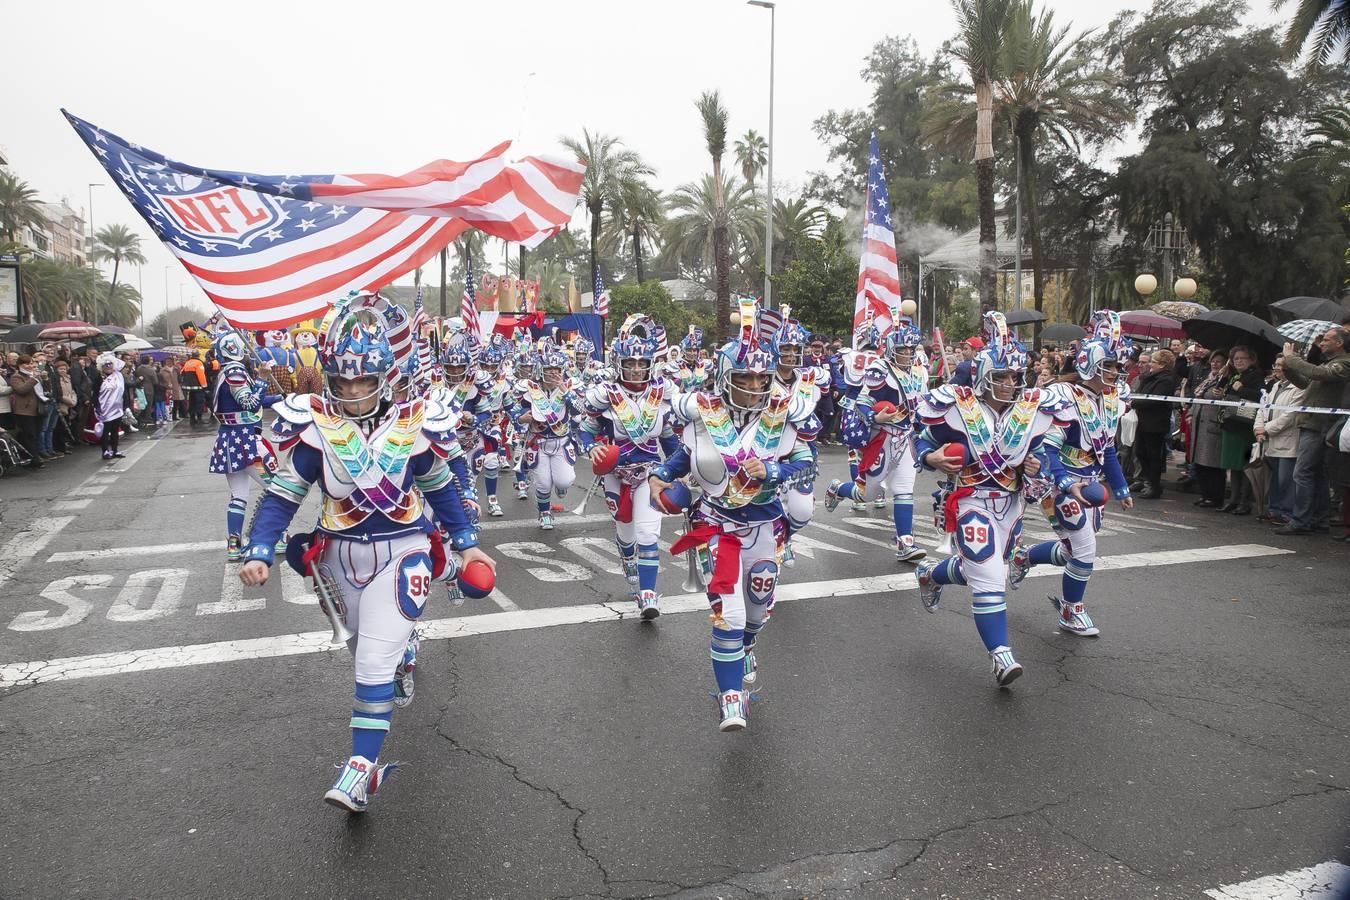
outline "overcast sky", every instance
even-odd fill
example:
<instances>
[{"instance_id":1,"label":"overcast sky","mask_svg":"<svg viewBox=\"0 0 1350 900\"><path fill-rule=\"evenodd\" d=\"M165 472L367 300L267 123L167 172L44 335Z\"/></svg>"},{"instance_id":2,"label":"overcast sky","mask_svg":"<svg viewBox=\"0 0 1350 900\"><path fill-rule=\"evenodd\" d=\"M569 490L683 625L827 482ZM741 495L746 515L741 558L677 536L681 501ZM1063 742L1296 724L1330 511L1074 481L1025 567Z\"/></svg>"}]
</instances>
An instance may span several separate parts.
<instances>
[{"instance_id":1,"label":"overcast sky","mask_svg":"<svg viewBox=\"0 0 1350 900\"><path fill-rule=\"evenodd\" d=\"M209 304L142 222L62 117L59 107L144 146L196 165L257 172L403 173L436 158L469 159L505 139L517 141L512 155L558 151L559 135L579 135L582 128L618 135L657 169L657 184L668 191L709 169L693 101L703 89L719 89L728 108L732 139L752 128L767 133L769 12L737 0L464 3L387 0L383 3L234 0L227 4L80 1L9 4L5 14L5 68L11 88L0 98L0 142L14 171L52 201L65 195L76 209L88 205L87 183L104 182L92 198L96 225L120 222L139 229L149 252L143 278L148 318L164 309L164 266L169 266L169 300L177 304L179 283L201 309ZM776 55L775 184L797 185L827 161L810 123L828 109L863 106L870 93L858 74L870 46L887 34L911 34L926 54L952 35L955 19L946 0L779 0ZM1113 0L1047 0L1060 21L1084 28L1104 25L1119 10L1143 5ZM1268 6L1259 1L1256 17L1269 21Z\"/></svg>"}]
</instances>

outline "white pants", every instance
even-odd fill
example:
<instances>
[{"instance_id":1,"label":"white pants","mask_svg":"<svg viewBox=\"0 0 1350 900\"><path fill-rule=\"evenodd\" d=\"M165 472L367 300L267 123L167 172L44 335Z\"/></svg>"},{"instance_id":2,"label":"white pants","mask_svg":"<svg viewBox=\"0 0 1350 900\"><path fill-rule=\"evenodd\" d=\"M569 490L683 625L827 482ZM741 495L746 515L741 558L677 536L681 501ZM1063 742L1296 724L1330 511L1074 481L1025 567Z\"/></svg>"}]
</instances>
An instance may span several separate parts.
<instances>
[{"instance_id":1,"label":"white pants","mask_svg":"<svg viewBox=\"0 0 1350 900\"><path fill-rule=\"evenodd\" d=\"M536 497L546 497L555 492L559 498L564 497L575 481L575 457L565 438L540 439L536 447L528 451L526 460Z\"/></svg>"},{"instance_id":2,"label":"white pants","mask_svg":"<svg viewBox=\"0 0 1350 900\"><path fill-rule=\"evenodd\" d=\"M357 636L347 643L354 656L355 680L358 684L385 684L393 681L396 668L402 658L407 641L430 593L432 574L429 538L424 534L416 533L391 540L364 542L329 537L319 560L328 568L341 589L346 608L347 625Z\"/></svg>"},{"instance_id":3,"label":"white pants","mask_svg":"<svg viewBox=\"0 0 1350 900\"><path fill-rule=\"evenodd\" d=\"M227 484L232 500L242 501L246 505L250 494L251 484L257 482L260 486L264 485L261 469L257 463L255 463L237 471L225 473Z\"/></svg>"},{"instance_id":4,"label":"white pants","mask_svg":"<svg viewBox=\"0 0 1350 900\"><path fill-rule=\"evenodd\" d=\"M1021 492L993 497L966 496L958 500L955 539L961 559L961 572L973 593L1000 593L1006 590L1008 560L1020 534L1025 501Z\"/></svg>"},{"instance_id":5,"label":"white pants","mask_svg":"<svg viewBox=\"0 0 1350 900\"><path fill-rule=\"evenodd\" d=\"M859 477L865 483L863 496L854 496L854 501L864 501L878 498L892 500L901 495L912 496L917 474L911 436L891 433L886 436L882 451L868 473L859 471Z\"/></svg>"},{"instance_id":6,"label":"white pants","mask_svg":"<svg viewBox=\"0 0 1350 900\"><path fill-rule=\"evenodd\" d=\"M810 492L803 493L795 487L789 487L784 498L784 508L787 519L794 530L801 530L811 521L815 507L815 501L814 494Z\"/></svg>"},{"instance_id":7,"label":"white pants","mask_svg":"<svg viewBox=\"0 0 1350 900\"><path fill-rule=\"evenodd\" d=\"M1103 508L1086 506L1078 501L1073 495L1057 491L1042 500L1042 508L1056 533L1066 545L1073 560L1084 563L1094 563L1097 552L1097 532L1101 527L1103 516ZM1096 479L1085 478L1078 480L1081 485Z\"/></svg>"},{"instance_id":8,"label":"white pants","mask_svg":"<svg viewBox=\"0 0 1350 900\"><path fill-rule=\"evenodd\" d=\"M772 608L778 573L776 558L776 538L772 522L735 528L732 532L742 541L739 556L739 575L734 593L720 595L721 616L729 630L744 630L749 622L754 632L767 619ZM714 537L709 544L714 559L720 537ZM712 572L704 572L709 578Z\"/></svg>"},{"instance_id":9,"label":"white pants","mask_svg":"<svg viewBox=\"0 0 1350 900\"><path fill-rule=\"evenodd\" d=\"M649 486L645 477L632 487L632 514L630 522L622 522L618 520L619 498L622 481L616 473L610 473L602 477L602 486L610 513L614 520L618 541L627 545L639 544L648 545L659 543L662 514L651 506Z\"/></svg>"}]
</instances>

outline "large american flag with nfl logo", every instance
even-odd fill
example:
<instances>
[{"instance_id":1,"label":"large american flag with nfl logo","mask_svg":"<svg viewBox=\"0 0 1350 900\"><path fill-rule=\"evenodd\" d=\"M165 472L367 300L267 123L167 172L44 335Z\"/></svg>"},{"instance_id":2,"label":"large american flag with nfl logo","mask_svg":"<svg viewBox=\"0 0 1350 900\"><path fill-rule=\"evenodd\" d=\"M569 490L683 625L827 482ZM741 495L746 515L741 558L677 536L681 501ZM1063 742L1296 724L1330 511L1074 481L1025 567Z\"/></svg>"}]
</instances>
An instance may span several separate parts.
<instances>
[{"instance_id":1,"label":"large american flag with nfl logo","mask_svg":"<svg viewBox=\"0 0 1350 900\"><path fill-rule=\"evenodd\" d=\"M354 290L378 289L426 262L469 227L531 248L564 227L571 218L584 171L582 163L558 158L528 157L512 163L505 158L509 141L468 162L438 160L405 175L264 175L192 166L148 150L65 112L66 117L150 227L234 325L247 330L278 329L324 313L332 300Z\"/></svg>"}]
</instances>

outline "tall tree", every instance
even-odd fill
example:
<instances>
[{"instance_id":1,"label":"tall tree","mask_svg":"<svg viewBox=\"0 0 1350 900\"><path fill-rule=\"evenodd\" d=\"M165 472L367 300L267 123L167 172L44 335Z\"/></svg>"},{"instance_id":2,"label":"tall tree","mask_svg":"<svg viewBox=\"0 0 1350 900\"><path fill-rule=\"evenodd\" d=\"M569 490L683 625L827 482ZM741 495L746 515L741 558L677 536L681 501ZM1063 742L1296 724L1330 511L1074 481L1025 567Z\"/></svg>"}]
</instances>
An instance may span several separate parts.
<instances>
[{"instance_id":1,"label":"tall tree","mask_svg":"<svg viewBox=\"0 0 1350 900\"><path fill-rule=\"evenodd\" d=\"M773 270L780 273L798 255L804 242L818 240L829 219L826 209L803 196L790 200L775 200L773 213L774 251Z\"/></svg>"},{"instance_id":2,"label":"tall tree","mask_svg":"<svg viewBox=\"0 0 1350 900\"><path fill-rule=\"evenodd\" d=\"M717 269L717 229L720 222L725 230L724 243L731 269L739 270L742 276L741 287L750 288L763 273L748 271L762 250L763 207L761 198L745 183L728 172L719 191L711 175L705 175L700 181L679 186L667 199L668 216L662 234L662 250L659 263L674 270L682 276L707 283L715 282ZM723 198L719 212L718 195Z\"/></svg>"},{"instance_id":3,"label":"tall tree","mask_svg":"<svg viewBox=\"0 0 1350 900\"><path fill-rule=\"evenodd\" d=\"M839 220L829 217L819 238L799 243L797 255L773 279L774 295L781 303L792 307L793 315L811 329L829 334L846 335L852 331L852 314L858 271L858 258L848 249L855 237L846 232Z\"/></svg>"},{"instance_id":4,"label":"tall tree","mask_svg":"<svg viewBox=\"0 0 1350 900\"><path fill-rule=\"evenodd\" d=\"M6 172L0 172L0 234L9 242L17 242L22 229L29 226L45 227L48 222L39 205L38 194L29 184Z\"/></svg>"},{"instance_id":5,"label":"tall tree","mask_svg":"<svg viewBox=\"0 0 1350 900\"><path fill-rule=\"evenodd\" d=\"M623 186L617 199L611 206L611 215L601 235L601 245L605 252L621 256L624 245L630 245L637 280L640 284L644 279L644 250L649 253L655 251L664 219L664 203L660 193L644 180L635 177Z\"/></svg>"},{"instance_id":6,"label":"tall tree","mask_svg":"<svg viewBox=\"0 0 1350 900\"><path fill-rule=\"evenodd\" d=\"M712 179L714 207L713 245L716 274L715 291L716 337L718 341L725 340L730 332L730 263L726 207L722 169L722 159L725 153L729 115L717 91L703 92L696 104L702 123L706 148L712 161Z\"/></svg>"},{"instance_id":7,"label":"tall tree","mask_svg":"<svg viewBox=\"0 0 1350 900\"><path fill-rule=\"evenodd\" d=\"M103 226L94 236L94 245L90 255L92 260L96 262L112 261L114 265L112 277L107 290L107 299L110 304L118 282L120 265L123 261L143 267L147 261L141 249L139 236L125 226L118 224Z\"/></svg>"},{"instance_id":8,"label":"tall tree","mask_svg":"<svg viewBox=\"0 0 1350 900\"><path fill-rule=\"evenodd\" d=\"M767 163L767 141L753 129L749 129L743 138L734 142L734 150L737 162L741 168L741 172L747 183L753 187L754 181L759 172L763 171Z\"/></svg>"},{"instance_id":9,"label":"tall tree","mask_svg":"<svg viewBox=\"0 0 1350 900\"><path fill-rule=\"evenodd\" d=\"M979 209L980 269L980 301L982 312L996 308L995 285L996 255L995 164L993 145L993 85L999 74L1003 39L1013 0L952 0L957 15L958 39L953 52L968 69L976 98L976 121L974 151Z\"/></svg>"},{"instance_id":10,"label":"tall tree","mask_svg":"<svg viewBox=\"0 0 1350 900\"><path fill-rule=\"evenodd\" d=\"M1297 0L1294 16L1285 33L1283 48L1286 59L1296 59L1307 46L1311 66L1317 68L1350 61L1350 0ZM1274 0L1273 6L1278 9L1284 5L1285 0Z\"/></svg>"},{"instance_id":11,"label":"tall tree","mask_svg":"<svg viewBox=\"0 0 1350 900\"><path fill-rule=\"evenodd\" d=\"M595 284L598 267L598 247L605 209L619 202L624 186L632 181L654 175L654 170L644 162L637 152L624 147L618 137L598 133L594 135L584 128L582 140L564 137L560 140L586 166L580 196L590 215L590 260L591 276L589 284Z\"/></svg>"}]
</instances>

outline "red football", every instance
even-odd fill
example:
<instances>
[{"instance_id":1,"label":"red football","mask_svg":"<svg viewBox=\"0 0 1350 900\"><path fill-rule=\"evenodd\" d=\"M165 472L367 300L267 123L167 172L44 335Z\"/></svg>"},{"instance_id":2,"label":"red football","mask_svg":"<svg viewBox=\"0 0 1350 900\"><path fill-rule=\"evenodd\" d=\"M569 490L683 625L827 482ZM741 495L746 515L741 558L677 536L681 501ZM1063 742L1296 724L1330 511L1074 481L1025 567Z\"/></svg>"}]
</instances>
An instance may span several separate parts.
<instances>
[{"instance_id":1,"label":"red football","mask_svg":"<svg viewBox=\"0 0 1350 900\"><path fill-rule=\"evenodd\" d=\"M481 599L488 596L495 586L495 574L491 567L480 560L474 560L465 565L459 575L458 580L459 585L465 596L475 599Z\"/></svg>"},{"instance_id":2,"label":"red football","mask_svg":"<svg viewBox=\"0 0 1350 900\"><path fill-rule=\"evenodd\" d=\"M604 475L610 473L618 464L620 453L617 445L607 444L601 447L602 452L598 460L593 460L592 469L595 475Z\"/></svg>"},{"instance_id":3,"label":"red football","mask_svg":"<svg viewBox=\"0 0 1350 900\"><path fill-rule=\"evenodd\" d=\"M1082 485L1080 489L1084 502L1093 507L1100 507L1105 505L1109 498L1108 490L1099 482L1094 481Z\"/></svg>"},{"instance_id":4,"label":"red football","mask_svg":"<svg viewBox=\"0 0 1350 900\"><path fill-rule=\"evenodd\" d=\"M947 443L942 449L942 453L946 458L963 466L966 464L967 458L966 448L962 445L957 443Z\"/></svg>"},{"instance_id":5,"label":"red football","mask_svg":"<svg viewBox=\"0 0 1350 900\"><path fill-rule=\"evenodd\" d=\"M879 415L884 413L889 414L894 414L897 410L896 404L883 400L875 403L872 408L874 415Z\"/></svg>"}]
</instances>

